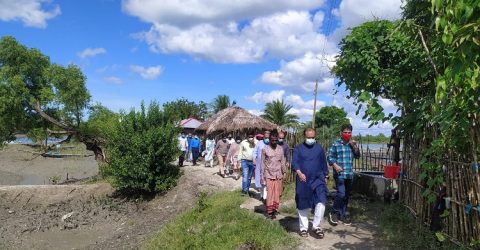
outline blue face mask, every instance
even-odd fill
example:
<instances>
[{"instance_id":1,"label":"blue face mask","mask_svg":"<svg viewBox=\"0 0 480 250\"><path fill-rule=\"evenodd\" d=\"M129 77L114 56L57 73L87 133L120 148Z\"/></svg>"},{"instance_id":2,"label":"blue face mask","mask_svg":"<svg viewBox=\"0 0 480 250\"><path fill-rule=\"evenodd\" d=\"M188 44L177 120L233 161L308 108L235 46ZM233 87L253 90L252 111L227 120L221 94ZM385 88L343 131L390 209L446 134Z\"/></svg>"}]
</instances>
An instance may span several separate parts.
<instances>
[{"instance_id":1,"label":"blue face mask","mask_svg":"<svg viewBox=\"0 0 480 250\"><path fill-rule=\"evenodd\" d=\"M267 143L267 146L270 142L269 138L267 138L263 140L266 145Z\"/></svg>"}]
</instances>

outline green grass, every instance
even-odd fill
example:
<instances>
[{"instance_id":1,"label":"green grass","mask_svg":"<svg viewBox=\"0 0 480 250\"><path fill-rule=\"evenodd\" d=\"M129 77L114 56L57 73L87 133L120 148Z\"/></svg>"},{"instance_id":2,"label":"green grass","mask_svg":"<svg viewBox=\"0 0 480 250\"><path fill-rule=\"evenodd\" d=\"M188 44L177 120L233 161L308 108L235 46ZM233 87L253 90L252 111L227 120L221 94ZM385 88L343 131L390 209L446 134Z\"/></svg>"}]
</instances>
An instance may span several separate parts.
<instances>
[{"instance_id":1,"label":"green grass","mask_svg":"<svg viewBox=\"0 0 480 250\"><path fill-rule=\"evenodd\" d=\"M247 198L240 196L239 192L221 192L208 197L202 194L197 203L196 207L178 217L173 221L165 226L160 232L147 242L143 249L236 249L240 246L245 244L254 245L258 248L263 249L290 249L295 247L298 243L296 239L291 236L283 229L279 223L268 220L249 211L240 208L240 204Z\"/></svg>"},{"instance_id":2,"label":"green grass","mask_svg":"<svg viewBox=\"0 0 480 250\"><path fill-rule=\"evenodd\" d=\"M465 249L458 246L451 242L447 239L442 242L438 242L436 235L420 222L415 219L405 208L397 204L386 205L380 217L380 221L383 232L383 237L387 246L392 249L407 249L440 250Z\"/></svg>"}]
</instances>

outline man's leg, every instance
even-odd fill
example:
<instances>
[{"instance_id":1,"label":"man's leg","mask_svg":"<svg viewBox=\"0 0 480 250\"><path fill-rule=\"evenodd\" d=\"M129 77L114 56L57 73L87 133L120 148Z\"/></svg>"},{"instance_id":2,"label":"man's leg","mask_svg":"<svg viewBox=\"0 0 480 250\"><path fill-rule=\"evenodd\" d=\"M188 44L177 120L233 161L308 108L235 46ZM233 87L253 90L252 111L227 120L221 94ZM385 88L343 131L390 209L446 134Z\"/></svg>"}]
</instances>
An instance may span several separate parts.
<instances>
[{"instance_id":1,"label":"man's leg","mask_svg":"<svg viewBox=\"0 0 480 250\"><path fill-rule=\"evenodd\" d=\"M193 159L193 165L197 165L196 164L199 154L199 150L198 148L194 148L192 149Z\"/></svg>"},{"instance_id":2,"label":"man's leg","mask_svg":"<svg viewBox=\"0 0 480 250\"><path fill-rule=\"evenodd\" d=\"M179 157L179 161L178 165L181 167L183 167L184 158L185 152L182 151L182 152Z\"/></svg>"},{"instance_id":3,"label":"man's leg","mask_svg":"<svg viewBox=\"0 0 480 250\"><path fill-rule=\"evenodd\" d=\"M315 207L315 212L313 222L313 229L321 228L321 226L320 225L324 216L325 209L325 205L322 203L317 203Z\"/></svg>"},{"instance_id":4,"label":"man's leg","mask_svg":"<svg viewBox=\"0 0 480 250\"><path fill-rule=\"evenodd\" d=\"M223 175L224 168L223 167L224 164L223 157L221 154L217 154L219 169L219 174L222 175Z\"/></svg>"},{"instance_id":5,"label":"man's leg","mask_svg":"<svg viewBox=\"0 0 480 250\"><path fill-rule=\"evenodd\" d=\"M344 199L345 197L345 188L344 179L342 178L336 177L335 180L336 186L336 190L337 190L334 202L332 211L329 216L331 224L337 224L339 219L343 218Z\"/></svg>"},{"instance_id":6,"label":"man's leg","mask_svg":"<svg viewBox=\"0 0 480 250\"><path fill-rule=\"evenodd\" d=\"M343 221L346 217L347 206L348 206L350 196L353 184L353 179L345 179L344 182L345 190L345 194L343 208L342 215L342 219Z\"/></svg>"},{"instance_id":7,"label":"man's leg","mask_svg":"<svg viewBox=\"0 0 480 250\"><path fill-rule=\"evenodd\" d=\"M249 173L249 171L250 173L248 164L246 160L242 160L241 162L242 168L242 192L244 193L248 193L250 178Z\"/></svg>"},{"instance_id":8,"label":"man's leg","mask_svg":"<svg viewBox=\"0 0 480 250\"><path fill-rule=\"evenodd\" d=\"M304 209L302 210L298 210L299 222L299 226L300 232L305 231L305 232L308 231L308 214L310 210L311 209Z\"/></svg>"},{"instance_id":9,"label":"man's leg","mask_svg":"<svg viewBox=\"0 0 480 250\"><path fill-rule=\"evenodd\" d=\"M251 183L252 175L253 177L254 166L252 161L247 161L247 163L248 169L247 167L248 174L247 187L247 191L249 190Z\"/></svg>"}]
</instances>

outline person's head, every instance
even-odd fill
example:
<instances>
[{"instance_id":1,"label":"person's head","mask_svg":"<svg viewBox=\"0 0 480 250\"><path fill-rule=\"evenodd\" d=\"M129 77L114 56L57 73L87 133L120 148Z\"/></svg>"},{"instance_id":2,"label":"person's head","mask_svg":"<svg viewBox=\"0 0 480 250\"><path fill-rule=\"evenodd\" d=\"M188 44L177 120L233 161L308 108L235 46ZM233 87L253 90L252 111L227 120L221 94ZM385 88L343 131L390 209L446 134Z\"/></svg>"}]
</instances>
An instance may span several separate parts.
<instances>
[{"instance_id":1,"label":"person's head","mask_svg":"<svg viewBox=\"0 0 480 250\"><path fill-rule=\"evenodd\" d=\"M241 143L241 137L240 136L236 136L235 139L236 143L239 144Z\"/></svg>"},{"instance_id":2,"label":"person's head","mask_svg":"<svg viewBox=\"0 0 480 250\"><path fill-rule=\"evenodd\" d=\"M278 140L278 134L276 133L272 133L270 136L270 143L269 143L272 148L275 148L277 146Z\"/></svg>"},{"instance_id":3,"label":"person's head","mask_svg":"<svg viewBox=\"0 0 480 250\"><path fill-rule=\"evenodd\" d=\"M212 135L208 135L207 137L210 141L211 139L212 141L213 137Z\"/></svg>"},{"instance_id":4,"label":"person's head","mask_svg":"<svg viewBox=\"0 0 480 250\"><path fill-rule=\"evenodd\" d=\"M280 132L278 135L278 144L282 145L284 142L285 138L285 134L284 132Z\"/></svg>"},{"instance_id":5,"label":"person's head","mask_svg":"<svg viewBox=\"0 0 480 250\"><path fill-rule=\"evenodd\" d=\"M192 137L192 134L190 133L188 133L188 137Z\"/></svg>"},{"instance_id":6,"label":"person's head","mask_svg":"<svg viewBox=\"0 0 480 250\"><path fill-rule=\"evenodd\" d=\"M341 130L340 135L343 141L348 142L349 142L352 136L352 132L353 128L351 124L344 124L341 126Z\"/></svg>"},{"instance_id":7,"label":"person's head","mask_svg":"<svg viewBox=\"0 0 480 250\"><path fill-rule=\"evenodd\" d=\"M305 143L310 146L314 145L316 141L315 140L316 133L314 129L312 128L306 128L304 131Z\"/></svg>"},{"instance_id":8,"label":"person's head","mask_svg":"<svg viewBox=\"0 0 480 250\"><path fill-rule=\"evenodd\" d=\"M263 136L263 140L265 144L269 144L270 140L270 136L271 132L269 130L265 130Z\"/></svg>"},{"instance_id":9,"label":"person's head","mask_svg":"<svg viewBox=\"0 0 480 250\"><path fill-rule=\"evenodd\" d=\"M247 141L250 143L254 143L254 137L253 133L249 133L247 136Z\"/></svg>"},{"instance_id":10,"label":"person's head","mask_svg":"<svg viewBox=\"0 0 480 250\"><path fill-rule=\"evenodd\" d=\"M264 136L263 138L263 134L259 134L261 133L258 134L255 136L257 140L260 140L258 141L263 140Z\"/></svg>"},{"instance_id":11,"label":"person's head","mask_svg":"<svg viewBox=\"0 0 480 250\"><path fill-rule=\"evenodd\" d=\"M231 138L232 140L232 134L228 134L227 138L230 140Z\"/></svg>"},{"instance_id":12,"label":"person's head","mask_svg":"<svg viewBox=\"0 0 480 250\"><path fill-rule=\"evenodd\" d=\"M185 133L183 132L181 132L181 137L184 138L185 138Z\"/></svg>"},{"instance_id":13,"label":"person's head","mask_svg":"<svg viewBox=\"0 0 480 250\"><path fill-rule=\"evenodd\" d=\"M198 137L198 135L197 134L193 134L193 137L197 139Z\"/></svg>"},{"instance_id":14,"label":"person's head","mask_svg":"<svg viewBox=\"0 0 480 250\"><path fill-rule=\"evenodd\" d=\"M227 141L227 138L224 134L222 137L222 141L225 142Z\"/></svg>"}]
</instances>

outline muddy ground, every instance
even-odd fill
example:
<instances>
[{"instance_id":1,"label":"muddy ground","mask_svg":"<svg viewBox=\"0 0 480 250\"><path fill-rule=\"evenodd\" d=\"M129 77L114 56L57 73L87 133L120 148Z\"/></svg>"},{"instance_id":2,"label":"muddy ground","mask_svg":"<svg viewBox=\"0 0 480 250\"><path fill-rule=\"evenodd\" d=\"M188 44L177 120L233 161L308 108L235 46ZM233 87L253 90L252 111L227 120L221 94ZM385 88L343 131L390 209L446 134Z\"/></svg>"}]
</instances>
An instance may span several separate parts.
<instances>
[{"instance_id":1,"label":"muddy ground","mask_svg":"<svg viewBox=\"0 0 480 250\"><path fill-rule=\"evenodd\" d=\"M180 179L177 186L165 194L155 197L150 200L131 199L115 196L113 189L106 183L75 185L16 186L0 187L0 248L15 249L135 249L139 248L147 237L158 231L163 225L180 213L194 206L200 192L211 192L238 189L241 185L241 180L236 181L230 178L222 178L215 174L217 169L194 166L184 167L184 174Z\"/></svg>"},{"instance_id":2,"label":"muddy ground","mask_svg":"<svg viewBox=\"0 0 480 250\"><path fill-rule=\"evenodd\" d=\"M59 183L66 181L68 176L69 180L76 179L82 179L93 176L98 175L98 165L93 156L81 157L55 158L51 158L43 157L37 154L38 150L29 146L14 144L9 144L0 150L0 185L36 185L51 184L53 181ZM85 150L83 146L76 145L78 153L82 155L91 155L93 152Z\"/></svg>"}]
</instances>

